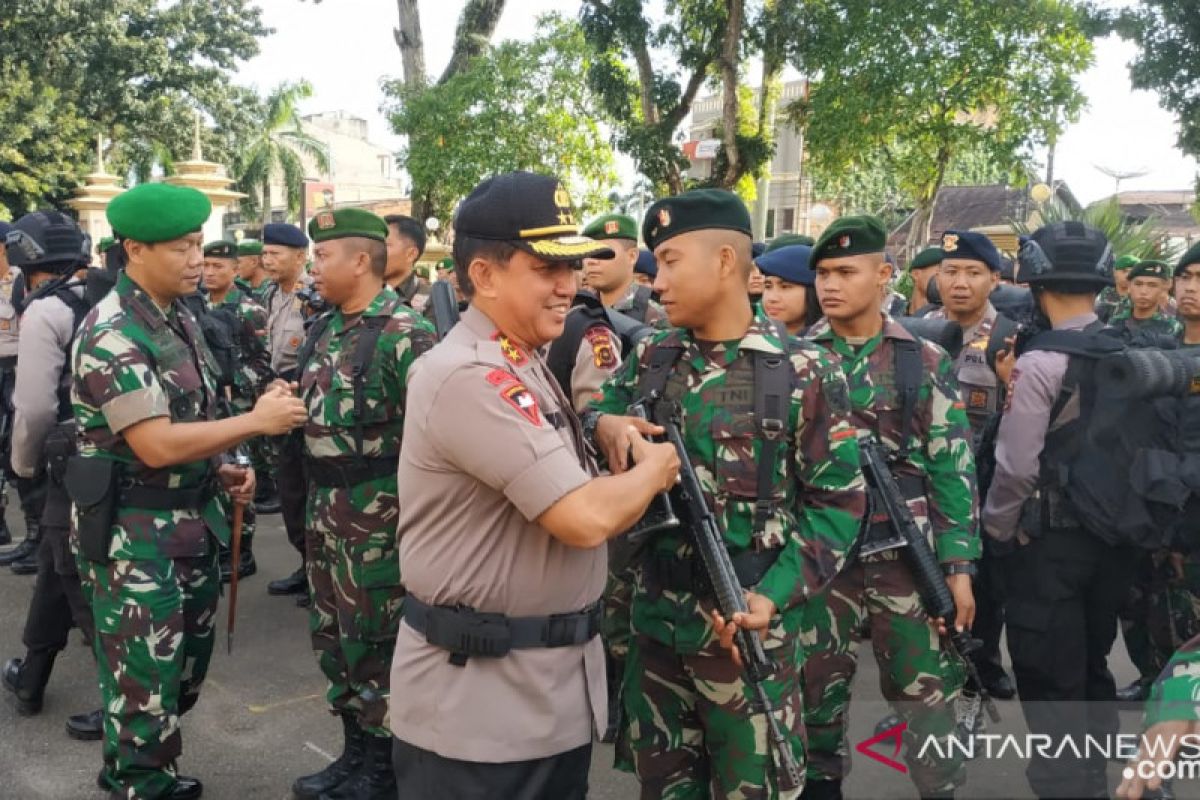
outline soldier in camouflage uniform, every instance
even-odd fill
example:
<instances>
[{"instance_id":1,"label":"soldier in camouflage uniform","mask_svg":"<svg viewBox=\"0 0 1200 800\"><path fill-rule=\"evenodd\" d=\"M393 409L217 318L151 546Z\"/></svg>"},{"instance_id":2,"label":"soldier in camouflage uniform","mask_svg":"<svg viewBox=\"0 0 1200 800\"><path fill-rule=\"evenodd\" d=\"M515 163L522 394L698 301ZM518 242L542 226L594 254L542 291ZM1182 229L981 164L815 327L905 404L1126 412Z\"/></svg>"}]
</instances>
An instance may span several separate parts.
<instances>
[{"instance_id":1,"label":"soldier in camouflage uniform","mask_svg":"<svg viewBox=\"0 0 1200 800\"><path fill-rule=\"evenodd\" d=\"M977 529L975 482L969 425L959 398L953 363L939 346L914 339L901 325L878 311L878 296L891 271L881 258L887 230L874 217L845 217L828 226L812 252L817 291L826 317L809 331L809 337L838 355L848 382L858 436L877 438L888 454L894 476L944 569L958 612L958 619L940 621L960 627L971 625L973 606L970 577L981 550ZM804 606L803 646L808 656L803 667L805 714L810 749L808 798L841 798L841 782L849 770L847 714L862 628L867 625L880 669L882 693L908 724L905 735L908 772L923 797L950 795L965 776L960 759L918 760L917 752L927 737L946 737L954 731L955 720L945 695L962 680L946 675L937 621L924 610L910 569L886 519L876 514L867 518L855 556L835 578L829 590Z\"/></svg>"},{"instance_id":2,"label":"soldier in camouflage uniform","mask_svg":"<svg viewBox=\"0 0 1200 800\"><path fill-rule=\"evenodd\" d=\"M200 226L212 211L207 197L193 189L156 183L139 185L112 200L106 214L125 249L129 262L111 292L86 316L75 342L72 399L81 452L68 466L66 483L76 509L71 538L96 628L95 649L105 714L102 784L114 797L141 800L197 798L203 792L199 781L177 775L175 762L181 752L179 717L195 705L211 653L218 595L217 542L228 541L230 532L218 501L219 481L238 503L253 497L254 472L218 462L217 457L254 435L281 433L304 421L304 405L278 388L264 394L250 413L218 421L213 359L195 319L178 299L195 292L202 266Z\"/></svg>"},{"instance_id":3,"label":"soldier in camouflage uniform","mask_svg":"<svg viewBox=\"0 0 1200 800\"><path fill-rule=\"evenodd\" d=\"M337 309L313 326L298 366L300 391L309 412L303 450L309 484L306 541L308 581L312 594L310 625L313 647L329 684L327 696L332 712L342 717L347 751L325 770L297 779L292 789L297 797L364 800L396 796L391 764L391 734L384 724L389 691L389 670L399 619L402 591L396 546L397 502L396 473L401 440L409 367L436 340L433 327L384 284L387 226L381 218L358 208L319 213L308 226L314 245L315 286Z\"/></svg>"},{"instance_id":4,"label":"soldier in camouflage uniform","mask_svg":"<svg viewBox=\"0 0 1200 800\"><path fill-rule=\"evenodd\" d=\"M238 242L238 255L237 264L238 276L235 280L237 286L259 304L265 307L269 294L274 283L264 266L262 240L247 238Z\"/></svg>"},{"instance_id":5,"label":"soldier in camouflage uniform","mask_svg":"<svg viewBox=\"0 0 1200 800\"><path fill-rule=\"evenodd\" d=\"M206 306L209 310L220 309L228 313L236 323L235 336L237 367L227 399L230 414L242 414L251 410L258 396L273 379L267 345L267 321L265 309L237 286L234 279L236 272L237 246L235 242L219 240L204 245L203 285L206 291ZM240 577L247 577L257 571L252 548L256 526L255 510L252 504L244 512L240 562L237 566ZM261 446L248 448L256 474L270 466L263 456ZM229 550L221 550L221 580L228 583L232 569ZM252 444L266 440L254 439Z\"/></svg>"},{"instance_id":6,"label":"soldier in camouflage uniform","mask_svg":"<svg viewBox=\"0 0 1200 800\"><path fill-rule=\"evenodd\" d=\"M667 327L666 314L661 305L651 297L652 291L634 280L634 269L639 256L637 224L632 218L619 214L610 214L597 218L584 228L581 235L590 237L609 247L615 253L612 258L589 258L584 261L584 274L588 288L599 296L604 305L653 327Z\"/></svg>"},{"instance_id":7,"label":"soldier in camouflage uniform","mask_svg":"<svg viewBox=\"0 0 1200 800\"><path fill-rule=\"evenodd\" d=\"M656 430L624 414L659 375L666 381L664 403L679 404L681 432L747 593L749 611L739 623L758 632L777 669L764 684L792 753L803 770L804 744L800 681L800 604L812 598L837 573L855 536L866 502L844 380L824 349L782 333L780 327L753 312L745 292L751 261L750 218L740 199L724 190L699 190L656 202L647 213L642 234L660 262L655 284L676 327L642 340L583 420L615 472L625 467L630 425L647 432ZM767 798L799 796L800 787L782 787L767 743L765 719L751 708L751 691L741 671L722 648L712 619L713 597L698 576L697 556L686 530L674 529L655 534L646 546L634 583L631 640L624 673L625 730L644 797L698 798L711 796ZM755 388L756 363L784 370L784 388L777 393L765 379ZM759 399L779 417L754 413Z\"/></svg>"},{"instance_id":8,"label":"soldier in camouflage uniform","mask_svg":"<svg viewBox=\"0 0 1200 800\"><path fill-rule=\"evenodd\" d=\"M1162 302L1169 292L1172 269L1164 262L1156 260L1142 260L1128 270L1129 286L1128 301L1116 310L1109 319L1109 324L1120 330L1127 336L1142 332L1178 338L1184 328L1180 321L1162 309Z\"/></svg>"},{"instance_id":9,"label":"soldier in camouflage uniform","mask_svg":"<svg viewBox=\"0 0 1200 800\"><path fill-rule=\"evenodd\" d=\"M1116 259L1113 266L1114 285L1105 287L1098 296L1095 306L1096 315L1106 323L1110 322L1114 314L1120 309L1127 309L1129 304L1129 270L1140 261L1136 256L1125 255Z\"/></svg>"},{"instance_id":10,"label":"soldier in camouflage uniform","mask_svg":"<svg viewBox=\"0 0 1200 800\"><path fill-rule=\"evenodd\" d=\"M420 222L411 217L403 215L389 215L384 218L388 226L387 251L387 268L385 274L385 283L399 295L403 303L420 313L425 313L429 303L431 285L416 272L415 265L425 250L427 240L425 231Z\"/></svg>"}]
</instances>

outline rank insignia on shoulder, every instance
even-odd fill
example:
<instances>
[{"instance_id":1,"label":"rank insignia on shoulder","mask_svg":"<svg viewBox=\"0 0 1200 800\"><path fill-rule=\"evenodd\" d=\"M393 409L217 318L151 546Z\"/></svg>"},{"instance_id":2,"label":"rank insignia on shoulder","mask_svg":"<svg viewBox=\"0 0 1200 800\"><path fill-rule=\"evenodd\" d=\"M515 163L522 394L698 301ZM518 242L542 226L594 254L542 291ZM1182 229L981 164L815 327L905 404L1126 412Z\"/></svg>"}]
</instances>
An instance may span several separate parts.
<instances>
[{"instance_id":1,"label":"rank insignia on shoulder","mask_svg":"<svg viewBox=\"0 0 1200 800\"><path fill-rule=\"evenodd\" d=\"M603 327L594 327L586 332L585 336L592 348L594 366L600 369L610 370L616 367L618 363L609 331Z\"/></svg>"},{"instance_id":2,"label":"rank insignia on shoulder","mask_svg":"<svg viewBox=\"0 0 1200 800\"><path fill-rule=\"evenodd\" d=\"M526 419L536 426L541 427L541 420L536 400L524 384L518 382L501 390L500 397Z\"/></svg>"},{"instance_id":3,"label":"rank insignia on shoulder","mask_svg":"<svg viewBox=\"0 0 1200 800\"><path fill-rule=\"evenodd\" d=\"M495 341L499 344L502 354L507 361L517 367L522 367L528 364L528 357L520 347L515 344L506 336L497 332L493 337Z\"/></svg>"}]
</instances>

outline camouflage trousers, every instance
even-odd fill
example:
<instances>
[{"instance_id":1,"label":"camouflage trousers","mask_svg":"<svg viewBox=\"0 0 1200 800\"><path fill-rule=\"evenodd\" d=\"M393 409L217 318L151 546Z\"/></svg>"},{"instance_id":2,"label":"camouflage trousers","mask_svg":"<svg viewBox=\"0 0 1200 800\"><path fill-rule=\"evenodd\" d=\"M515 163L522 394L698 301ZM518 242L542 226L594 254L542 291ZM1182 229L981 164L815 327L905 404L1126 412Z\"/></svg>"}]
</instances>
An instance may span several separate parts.
<instances>
[{"instance_id":1,"label":"camouflage trousers","mask_svg":"<svg viewBox=\"0 0 1200 800\"><path fill-rule=\"evenodd\" d=\"M623 679L632 631L631 613L636 573L636 548L631 546L626 536L609 541L609 571L604 598L604 613L602 630L606 651L610 713L622 707ZM624 725L619 725L614 746L614 768L627 772L634 772L633 759Z\"/></svg>"},{"instance_id":2,"label":"camouflage trousers","mask_svg":"<svg viewBox=\"0 0 1200 800\"><path fill-rule=\"evenodd\" d=\"M869 633L880 672L882 694L907 723L905 757L911 779L923 795L937 793L959 784L965 775L961 759L921 761L915 756L928 736L945 737L954 732L955 722L949 687L961 687L963 666L943 655L935 625L923 609L910 572L895 550L855 559L838 574L825 592L809 600L802 609L804 625L801 637L807 658L803 664L804 712L810 753L808 779L841 780L850 773L850 760L847 739L847 714L857 662L857 651L865 628Z\"/></svg>"},{"instance_id":3,"label":"camouflage trousers","mask_svg":"<svg viewBox=\"0 0 1200 800\"><path fill-rule=\"evenodd\" d=\"M220 590L215 547L204 557L130 561L118 559L102 565L79 557L78 562L85 591L91 605L96 632L94 642L104 714L103 755L107 782L123 797L133 800L162 797L176 782L175 762L183 749L178 718L196 704L213 649L215 616Z\"/></svg>"},{"instance_id":4,"label":"camouflage trousers","mask_svg":"<svg viewBox=\"0 0 1200 800\"><path fill-rule=\"evenodd\" d=\"M647 636L635 634L630 643L624 674L624 704L626 731L643 800L662 797L671 800L699 800L714 797L746 799L796 798L801 791L779 789L764 716L751 707L752 691L729 654L714 641L698 654L683 654ZM778 668L763 685L775 708L776 718L789 743L794 757L803 770L805 751L798 666L800 657L796 636L778 637L782 625L763 641Z\"/></svg>"},{"instance_id":5,"label":"camouflage trousers","mask_svg":"<svg viewBox=\"0 0 1200 800\"><path fill-rule=\"evenodd\" d=\"M313 596L310 611L310 636L321 670L328 680L327 700L335 713L354 714L364 729L377 736L391 736L385 725L389 691L390 666L401 616L402 589L395 530L397 506L393 480L392 494L371 492L371 502L351 503L353 493L366 490L315 488L310 492L308 508L310 526L306 533L307 578Z\"/></svg>"},{"instance_id":6,"label":"camouflage trousers","mask_svg":"<svg viewBox=\"0 0 1200 800\"><path fill-rule=\"evenodd\" d=\"M1180 645L1200 633L1200 553L1191 553L1181 558L1162 551L1140 553L1137 571L1126 602L1119 615L1121 629L1129 655L1144 682L1149 683L1155 679ZM1175 562L1181 562L1182 575L1177 575Z\"/></svg>"}]
</instances>

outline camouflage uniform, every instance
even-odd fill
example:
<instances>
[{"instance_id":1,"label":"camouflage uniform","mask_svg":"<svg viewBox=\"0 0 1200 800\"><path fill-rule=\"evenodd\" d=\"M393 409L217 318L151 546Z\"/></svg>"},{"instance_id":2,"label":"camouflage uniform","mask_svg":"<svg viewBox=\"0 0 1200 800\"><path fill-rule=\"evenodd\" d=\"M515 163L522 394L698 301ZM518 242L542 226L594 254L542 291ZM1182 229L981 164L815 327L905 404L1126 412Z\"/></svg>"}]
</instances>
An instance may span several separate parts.
<instances>
[{"instance_id":1,"label":"camouflage uniform","mask_svg":"<svg viewBox=\"0 0 1200 800\"><path fill-rule=\"evenodd\" d=\"M1178 338L1182 335L1183 325L1179 320L1160 309L1156 310L1152 316L1144 320L1137 320L1132 317L1132 307L1127 301L1113 313L1108 322L1109 325L1120 330L1125 333L1131 333L1143 331L1150 333L1164 335Z\"/></svg>"},{"instance_id":2,"label":"camouflage uniform","mask_svg":"<svg viewBox=\"0 0 1200 800\"><path fill-rule=\"evenodd\" d=\"M1119 613L1120 624L1126 647L1143 683L1148 684L1161 672L1179 644L1200 633L1197 592L1200 588L1200 553L1192 552L1182 558L1183 575L1177 577L1170 550L1162 550L1138 554L1138 566L1126 604Z\"/></svg>"},{"instance_id":3,"label":"camouflage uniform","mask_svg":"<svg viewBox=\"0 0 1200 800\"><path fill-rule=\"evenodd\" d=\"M384 725L388 696L388 679L403 592L396 546L397 503L396 472L402 432L408 372L415 359L435 343L434 327L402 303L394 291L385 286L360 315L348 319L337 309L315 343L314 355L304 366L299 391L308 408L309 419L304 429L304 453L309 475L306 540L307 574L312 593L310 632L321 669L329 681L327 698L335 713L356 714L363 728L376 736L390 736ZM364 375L363 407L356 409L353 377L356 348L371 318L385 319ZM367 480L331 481L321 477L321 471L353 469L364 466L379 467Z\"/></svg>"},{"instance_id":4,"label":"camouflage uniform","mask_svg":"<svg viewBox=\"0 0 1200 800\"><path fill-rule=\"evenodd\" d=\"M864 624L868 627L880 670L882 692L908 723L906 757L912 779L922 794L942 792L962 782L961 760L942 762L916 760L919 744L928 736L944 737L952 732L955 722L947 695L961 683L961 665L953 664L959 675L947 675L948 659L944 658L935 624L926 614L900 548L857 557L835 578L829 591L805 604L802 643L809 656L803 668L806 725L809 733L809 779L840 781L850 770L846 739L848 706ZM897 480L916 479L922 486L920 492L906 492L911 510L941 562L978 559L982 548L978 537L974 462L967 418L959 398L952 360L935 344L923 342L919 350L923 368L907 458L894 467ZM891 455L900 450L901 405L895 385L896 341L913 341L903 327L885 315L883 332L857 348L835 334L827 321L820 321L808 335L841 358L860 436L877 436Z\"/></svg>"},{"instance_id":5,"label":"camouflage uniform","mask_svg":"<svg viewBox=\"0 0 1200 800\"><path fill-rule=\"evenodd\" d=\"M415 269L406 279L393 288L400 297L403 303L419 313L424 313L430 304L431 284L420 277Z\"/></svg>"},{"instance_id":6,"label":"camouflage uniform","mask_svg":"<svg viewBox=\"0 0 1200 800\"><path fill-rule=\"evenodd\" d=\"M1119 293L1115 286L1105 286L1098 296L1095 305L1095 312L1102 321L1109 322L1113 316L1123 305L1127 304L1127 298Z\"/></svg>"},{"instance_id":7,"label":"camouflage uniform","mask_svg":"<svg viewBox=\"0 0 1200 800\"><path fill-rule=\"evenodd\" d=\"M1144 724L1147 728L1157 723L1167 721L1200 721L1200 703L1195 702L1200 693L1200 636L1196 636L1183 644L1174 655L1151 687L1150 696L1146 706Z\"/></svg>"},{"instance_id":8,"label":"camouflage uniform","mask_svg":"<svg viewBox=\"0 0 1200 800\"><path fill-rule=\"evenodd\" d=\"M637 300L637 295L642 287L634 280L620 299L611 306L612 309L631 316L647 325L658 328L666 328L670 326L665 310L660 304L651 298L647 298L644 310L640 309Z\"/></svg>"},{"instance_id":9,"label":"camouflage uniform","mask_svg":"<svg viewBox=\"0 0 1200 800\"><path fill-rule=\"evenodd\" d=\"M182 749L178 717L196 704L212 651L214 619L219 593L216 550L210 539L227 544L230 532L216 495L213 459L154 469L140 462L120 432L149 418L168 416L175 422L192 422L216 417L215 365L194 317L177 300L165 312L123 272L112 291L88 314L75 342L72 398L82 457L113 459L123 466L124 478L136 487L171 489L210 487L200 509L150 510L119 503L106 563L93 562L78 553L77 530L72 526L72 545L92 608L96 631L94 646L105 713L103 753L108 781L129 799L157 797L174 786L175 762Z\"/></svg>"},{"instance_id":10,"label":"camouflage uniform","mask_svg":"<svg viewBox=\"0 0 1200 800\"><path fill-rule=\"evenodd\" d=\"M622 414L638 396L639 377L657 347L683 348L667 390L668 397L680 397L683 436L709 503L722 527L732 558L775 550L778 556L751 589L775 602L778 612L762 642L778 668L765 685L798 764L805 763L799 675L800 605L827 584L840 568L866 506L844 379L822 348L791 338L787 348L794 375L783 449L774 466L772 496L763 533L754 535L757 461L763 445L753 420L753 352L782 353L772 322L760 314L740 342L700 343L685 329L665 330L643 340L594 405L600 412ZM714 638L708 615L713 602L663 579L665 564L690 562L696 556L687 533L682 528L655 535L633 582L632 633L624 676L626 730L644 797L708 798L711 786L721 796L751 798L796 796L779 789L766 741L766 721L749 708L751 694L741 672Z\"/></svg>"},{"instance_id":11,"label":"camouflage uniform","mask_svg":"<svg viewBox=\"0 0 1200 800\"><path fill-rule=\"evenodd\" d=\"M240 277L236 277L234 281L236 288L240 290L252 300L259 305L265 308L268 302L272 287L275 285L274 281L268 278L263 280L256 289L249 282Z\"/></svg>"},{"instance_id":12,"label":"camouflage uniform","mask_svg":"<svg viewBox=\"0 0 1200 800\"><path fill-rule=\"evenodd\" d=\"M229 289L221 304L215 304L206 298L206 307L224 309L233 313L241 325L235 334L238 353L238 367L228 399L231 413L235 415L245 413L252 409L260 393L273 378L268 347L266 310L236 285ZM256 474L266 475L271 468L269 440L265 437L255 437L246 444ZM251 547L256 529L256 517L252 503L244 508L242 537L247 547Z\"/></svg>"}]
</instances>

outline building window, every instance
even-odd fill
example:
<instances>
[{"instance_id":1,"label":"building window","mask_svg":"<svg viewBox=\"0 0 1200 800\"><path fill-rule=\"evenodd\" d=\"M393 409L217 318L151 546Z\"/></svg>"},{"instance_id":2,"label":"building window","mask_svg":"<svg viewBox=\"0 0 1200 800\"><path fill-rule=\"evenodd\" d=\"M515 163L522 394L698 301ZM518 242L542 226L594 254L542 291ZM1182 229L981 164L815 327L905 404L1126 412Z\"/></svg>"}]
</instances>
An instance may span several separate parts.
<instances>
[{"instance_id":1,"label":"building window","mask_svg":"<svg viewBox=\"0 0 1200 800\"><path fill-rule=\"evenodd\" d=\"M794 232L795 228L795 208L783 208L782 219L781 232Z\"/></svg>"},{"instance_id":2,"label":"building window","mask_svg":"<svg viewBox=\"0 0 1200 800\"><path fill-rule=\"evenodd\" d=\"M766 217L766 221L765 238L770 239L775 236L775 223L776 209L768 209Z\"/></svg>"}]
</instances>

